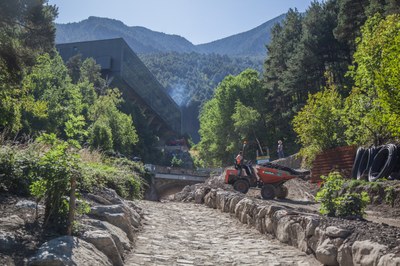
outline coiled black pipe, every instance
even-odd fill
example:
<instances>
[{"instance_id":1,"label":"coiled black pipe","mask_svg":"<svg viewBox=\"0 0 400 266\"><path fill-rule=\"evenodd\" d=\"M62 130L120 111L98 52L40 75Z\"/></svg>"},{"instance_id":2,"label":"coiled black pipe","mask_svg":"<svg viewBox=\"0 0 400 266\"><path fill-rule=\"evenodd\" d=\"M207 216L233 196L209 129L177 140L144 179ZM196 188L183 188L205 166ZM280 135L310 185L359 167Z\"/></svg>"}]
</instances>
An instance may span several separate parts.
<instances>
[{"instance_id":1,"label":"coiled black pipe","mask_svg":"<svg viewBox=\"0 0 400 266\"><path fill-rule=\"evenodd\" d=\"M351 174L351 178L357 178L357 174L361 160L361 159L363 155L366 151L366 149L359 147L357 150L353 166Z\"/></svg>"},{"instance_id":2,"label":"coiled black pipe","mask_svg":"<svg viewBox=\"0 0 400 266\"><path fill-rule=\"evenodd\" d=\"M382 147L381 146L379 147L372 147L366 150L365 151L362 156L360 161L357 173L357 179L359 180L368 178L368 174L371 166L373 162L375 156Z\"/></svg>"},{"instance_id":3,"label":"coiled black pipe","mask_svg":"<svg viewBox=\"0 0 400 266\"><path fill-rule=\"evenodd\" d=\"M380 149L380 150L376 155L373 161L368 174L368 178L371 182L383 177L389 177L389 176L396 165L397 161L398 150L395 144L388 144L384 146Z\"/></svg>"}]
</instances>

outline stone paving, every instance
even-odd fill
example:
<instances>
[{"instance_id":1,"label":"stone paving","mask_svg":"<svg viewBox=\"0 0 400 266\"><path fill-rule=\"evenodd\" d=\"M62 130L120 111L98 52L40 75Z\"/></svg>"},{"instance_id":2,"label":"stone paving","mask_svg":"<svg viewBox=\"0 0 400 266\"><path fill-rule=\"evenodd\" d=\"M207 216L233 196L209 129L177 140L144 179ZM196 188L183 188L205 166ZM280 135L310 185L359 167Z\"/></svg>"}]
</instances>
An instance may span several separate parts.
<instances>
[{"instance_id":1,"label":"stone paving","mask_svg":"<svg viewBox=\"0 0 400 266\"><path fill-rule=\"evenodd\" d=\"M159 202L141 201L138 205L142 207L145 212L144 224L142 230L138 233L133 252L126 257L125 265L258 265L322 265L311 255L306 255L295 248L281 243L269 236L263 235L254 229L242 224L228 214L204 206L191 203L169 202Z\"/></svg>"}]
</instances>

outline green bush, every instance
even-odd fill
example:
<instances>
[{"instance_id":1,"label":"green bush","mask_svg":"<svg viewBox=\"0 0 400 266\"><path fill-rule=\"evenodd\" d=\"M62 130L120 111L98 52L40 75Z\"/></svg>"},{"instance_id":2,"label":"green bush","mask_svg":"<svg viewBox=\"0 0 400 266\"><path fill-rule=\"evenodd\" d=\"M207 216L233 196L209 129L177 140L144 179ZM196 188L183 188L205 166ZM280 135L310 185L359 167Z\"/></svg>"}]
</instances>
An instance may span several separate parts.
<instances>
[{"instance_id":1,"label":"green bush","mask_svg":"<svg viewBox=\"0 0 400 266\"><path fill-rule=\"evenodd\" d=\"M336 211L335 215L339 217L362 217L365 209L370 200L369 196L368 196L367 192L364 191L360 193L362 194L354 193L346 193L346 194L335 199Z\"/></svg>"},{"instance_id":2,"label":"green bush","mask_svg":"<svg viewBox=\"0 0 400 266\"><path fill-rule=\"evenodd\" d=\"M122 197L129 199L136 199L142 197L142 193L143 179L140 177L145 175L145 170L139 163L133 162L127 159L115 158L105 158L102 163L94 162L96 163L82 162L81 166L82 172L82 180L80 186L81 190L91 192L95 188L107 187L113 189Z\"/></svg>"},{"instance_id":3,"label":"green bush","mask_svg":"<svg viewBox=\"0 0 400 266\"><path fill-rule=\"evenodd\" d=\"M22 196L27 196L30 194L29 189L32 174L36 169L38 164L39 158L38 145L33 144L25 148L14 146L10 146L6 145L0 147L0 191L5 191Z\"/></svg>"},{"instance_id":4,"label":"green bush","mask_svg":"<svg viewBox=\"0 0 400 266\"><path fill-rule=\"evenodd\" d=\"M81 192L93 191L97 188L109 187L116 190L119 195L125 198L134 199L141 197L144 178L147 174L142 163L134 162L124 158L112 158L104 156L95 151L83 150L79 151L67 142L57 139L54 134L44 134L37 142L22 146L0 146L0 190L24 196L33 196L39 201L43 200L45 205L45 225L51 225L61 232L65 229L69 205L68 199L70 195L70 182L72 177L77 178L77 198ZM87 212L87 206L78 206L78 214L82 210Z\"/></svg>"},{"instance_id":5,"label":"green bush","mask_svg":"<svg viewBox=\"0 0 400 266\"><path fill-rule=\"evenodd\" d=\"M174 155L171 161L171 167L181 167L183 163L184 162L180 159L179 159Z\"/></svg>"},{"instance_id":6,"label":"green bush","mask_svg":"<svg viewBox=\"0 0 400 266\"><path fill-rule=\"evenodd\" d=\"M341 175L337 172L332 172L327 176L320 176L323 180L323 186L318 192L315 199L321 203L320 213L325 214L329 216L346 217L355 216L362 217L365 209L370 200L369 196L365 191L360 194L356 193L351 193L347 192L341 196L340 193L345 185L345 181Z\"/></svg>"}]
</instances>

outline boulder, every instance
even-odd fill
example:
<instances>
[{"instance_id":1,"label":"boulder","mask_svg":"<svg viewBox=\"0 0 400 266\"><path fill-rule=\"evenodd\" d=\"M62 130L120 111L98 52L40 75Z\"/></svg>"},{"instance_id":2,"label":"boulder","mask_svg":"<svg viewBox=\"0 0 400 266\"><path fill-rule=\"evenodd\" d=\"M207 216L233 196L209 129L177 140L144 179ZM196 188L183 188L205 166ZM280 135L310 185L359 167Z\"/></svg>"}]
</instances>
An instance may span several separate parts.
<instances>
[{"instance_id":1,"label":"boulder","mask_svg":"<svg viewBox=\"0 0 400 266\"><path fill-rule=\"evenodd\" d=\"M229 192L224 191L220 190L222 191L217 191L216 196L216 207L222 211L223 211L227 208L224 206L226 206L229 199Z\"/></svg>"},{"instance_id":2,"label":"boulder","mask_svg":"<svg viewBox=\"0 0 400 266\"><path fill-rule=\"evenodd\" d=\"M25 225L25 221L23 219L16 215L13 215L9 216L0 218L0 227L5 230L10 231L14 231L24 226Z\"/></svg>"},{"instance_id":3,"label":"boulder","mask_svg":"<svg viewBox=\"0 0 400 266\"><path fill-rule=\"evenodd\" d=\"M301 225L299 222L294 222L296 223L291 224L290 228L291 236L290 241L291 245L296 247L303 252L304 252L310 255L311 251L308 247L308 246L305 234L305 230Z\"/></svg>"},{"instance_id":4,"label":"boulder","mask_svg":"<svg viewBox=\"0 0 400 266\"><path fill-rule=\"evenodd\" d=\"M379 261L378 266L400 266L400 259L399 255L398 255L391 253L389 254L387 254L381 257Z\"/></svg>"},{"instance_id":5,"label":"boulder","mask_svg":"<svg viewBox=\"0 0 400 266\"><path fill-rule=\"evenodd\" d=\"M333 242L328 238L318 246L315 253L317 260L321 262L324 265L329 265L334 266L339 265L337 261L337 255L338 253L337 248Z\"/></svg>"},{"instance_id":6,"label":"boulder","mask_svg":"<svg viewBox=\"0 0 400 266\"><path fill-rule=\"evenodd\" d=\"M229 203L229 213L235 213L236 206L238 203L243 197L238 195L239 194L232 194L232 197Z\"/></svg>"},{"instance_id":7,"label":"boulder","mask_svg":"<svg viewBox=\"0 0 400 266\"><path fill-rule=\"evenodd\" d=\"M264 206L258 206L256 210L257 213L256 214L254 220L255 218L255 228L260 232L263 234L266 232L265 219L268 209L268 207Z\"/></svg>"},{"instance_id":8,"label":"boulder","mask_svg":"<svg viewBox=\"0 0 400 266\"><path fill-rule=\"evenodd\" d=\"M13 232L11 231L6 231L0 230L0 253L3 251L9 251L13 250L17 247L18 243L18 242Z\"/></svg>"},{"instance_id":9,"label":"boulder","mask_svg":"<svg viewBox=\"0 0 400 266\"><path fill-rule=\"evenodd\" d=\"M92 219L85 219L81 221L84 224L93 226L100 229L106 230L112 236L115 243L122 257L123 257L124 251L130 250L131 248L131 244L129 239L128 238L126 233L118 227L109 223L105 221L96 220Z\"/></svg>"},{"instance_id":10,"label":"boulder","mask_svg":"<svg viewBox=\"0 0 400 266\"><path fill-rule=\"evenodd\" d=\"M34 256L29 259L28 265L43 266L74 265L105 266L112 265L108 258L93 245L79 238L70 236L63 236L50 240L42 245Z\"/></svg>"},{"instance_id":11,"label":"boulder","mask_svg":"<svg viewBox=\"0 0 400 266\"><path fill-rule=\"evenodd\" d=\"M103 230L96 230L94 231L88 231L83 234L82 238L89 243L93 244L97 249L106 255L113 264L113 265L118 266L122 266L123 262L121 256L111 235L107 232Z\"/></svg>"},{"instance_id":12,"label":"boulder","mask_svg":"<svg viewBox=\"0 0 400 266\"><path fill-rule=\"evenodd\" d=\"M194 193L194 197L195 203L201 204L204 203L204 198L207 193L212 189L208 187L200 187L196 189Z\"/></svg>"},{"instance_id":13,"label":"boulder","mask_svg":"<svg viewBox=\"0 0 400 266\"><path fill-rule=\"evenodd\" d=\"M112 203L108 200L101 196L90 193L89 193L85 196L88 198L91 200L92 200L97 203L104 205L112 205Z\"/></svg>"},{"instance_id":14,"label":"boulder","mask_svg":"<svg viewBox=\"0 0 400 266\"><path fill-rule=\"evenodd\" d=\"M253 200L252 200L248 198L242 198L237 204L235 208L235 216L243 223L252 224L253 221L252 220L254 216L254 214L253 212L256 206L256 205Z\"/></svg>"},{"instance_id":15,"label":"boulder","mask_svg":"<svg viewBox=\"0 0 400 266\"><path fill-rule=\"evenodd\" d=\"M340 228L334 226L330 226L325 229L325 235L329 236L327 237L338 238L347 238L352 232L352 231Z\"/></svg>"},{"instance_id":16,"label":"boulder","mask_svg":"<svg viewBox=\"0 0 400 266\"><path fill-rule=\"evenodd\" d=\"M291 217L286 215L284 216L280 216L280 218L276 220L276 224L274 224L274 229L275 235L278 240L283 243L290 243L292 237L290 228L294 222L291 218ZM275 213L275 215L279 215L279 213L283 213L285 211L279 211Z\"/></svg>"},{"instance_id":17,"label":"boulder","mask_svg":"<svg viewBox=\"0 0 400 266\"><path fill-rule=\"evenodd\" d=\"M387 248L386 246L373 242L372 243L369 239L364 241L355 241L352 247L353 260L353 264L356 265L369 266L378 265L381 256L386 252Z\"/></svg>"},{"instance_id":18,"label":"boulder","mask_svg":"<svg viewBox=\"0 0 400 266\"><path fill-rule=\"evenodd\" d=\"M320 223L320 222L319 218L316 217L306 216L303 221L304 221L305 225L305 233L307 238L312 237L315 233L316 228L317 228Z\"/></svg>"},{"instance_id":19,"label":"boulder","mask_svg":"<svg viewBox=\"0 0 400 266\"><path fill-rule=\"evenodd\" d=\"M339 264L340 265L353 266L352 248L348 243L344 243L339 247L338 252L337 260Z\"/></svg>"},{"instance_id":20,"label":"boulder","mask_svg":"<svg viewBox=\"0 0 400 266\"><path fill-rule=\"evenodd\" d=\"M133 241L134 237L133 227L138 227L138 223L135 217L132 216L130 211L129 211L122 205L109 205L105 206L98 206L92 207L89 216L100 219L108 222L122 229L126 233L129 240Z\"/></svg>"},{"instance_id":21,"label":"boulder","mask_svg":"<svg viewBox=\"0 0 400 266\"><path fill-rule=\"evenodd\" d=\"M315 253L319 245L325 241L326 237L324 234L324 230L319 227L318 227L314 230L314 234L309 238L308 239L308 245L314 253Z\"/></svg>"},{"instance_id":22,"label":"boulder","mask_svg":"<svg viewBox=\"0 0 400 266\"><path fill-rule=\"evenodd\" d=\"M217 209L216 208L216 196L217 190L213 189L211 189L206 195L204 198L205 202L205 205L211 208Z\"/></svg>"}]
</instances>

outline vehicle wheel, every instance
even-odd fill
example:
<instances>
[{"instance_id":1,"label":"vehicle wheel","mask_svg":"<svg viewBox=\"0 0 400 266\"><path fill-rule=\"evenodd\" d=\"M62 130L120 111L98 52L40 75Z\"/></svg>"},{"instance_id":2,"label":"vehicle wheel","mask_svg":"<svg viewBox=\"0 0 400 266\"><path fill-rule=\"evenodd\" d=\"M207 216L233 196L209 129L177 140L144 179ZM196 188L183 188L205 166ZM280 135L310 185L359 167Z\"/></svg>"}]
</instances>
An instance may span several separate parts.
<instances>
[{"instance_id":1,"label":"vehicle wheel","mask_svg":"<svg viewBox=\"0 0 400 266\"><path fill-rule=\"evenodd\" d=\"M245 194L248 192L250 186L248 181L243 179L240 179L236 181L235 182L233 185L233 188L237 191L242 193Z\"/></svg>"},{"instance_id":2,"label":"vehicle wheel","mask_svg":"<svg viewBox=\"0 0 400 266\"><path fill-rule=\"evenodd\" d=\"M267 200L272 199L275 197L275 188L274 186L269 184L265 184L261 189L261 194L262 198Z\"/></svg>"},{"instance_id":3,"label":"vehicle wheel","mask_svg":"<svg viewBox=\"0 0 400 266\"><path fill-rule=\"evenodd\" d=\"M288 188L282 185L276 188L276 197L280 199L283 199L287 197L288 195Z\"/></svg>"}]
</instances>

